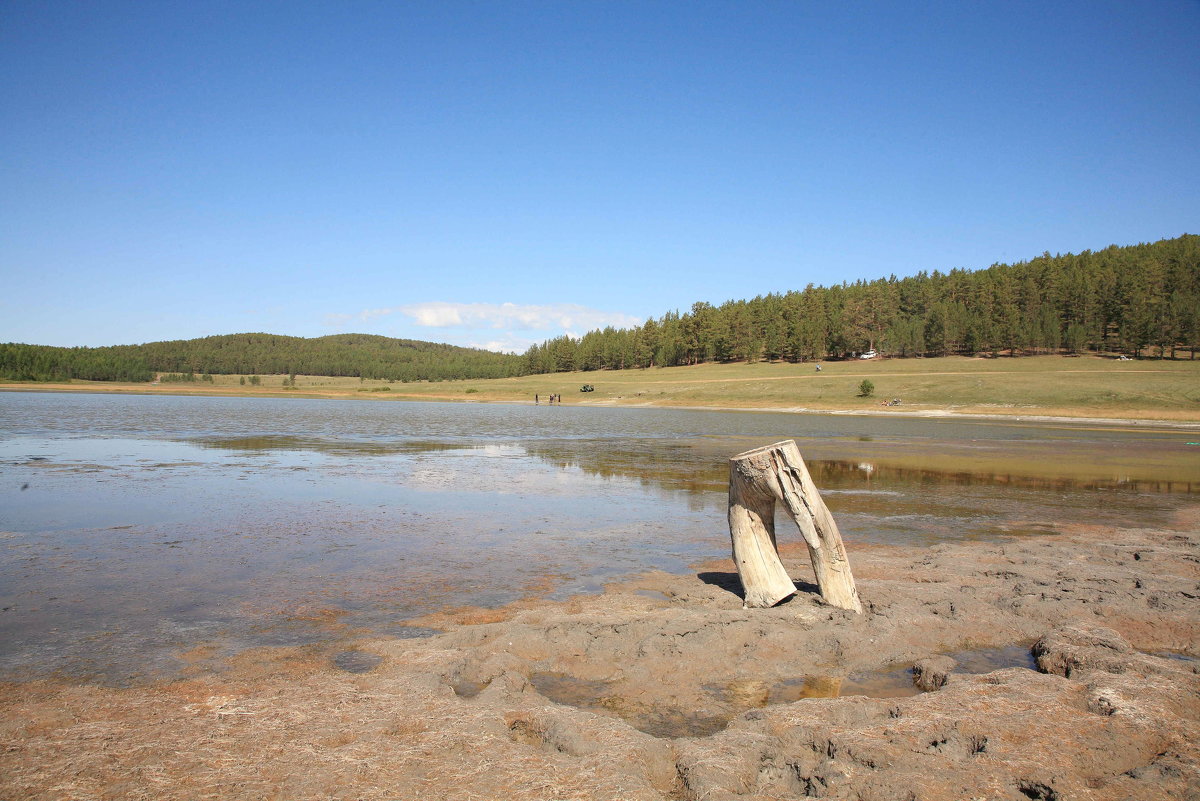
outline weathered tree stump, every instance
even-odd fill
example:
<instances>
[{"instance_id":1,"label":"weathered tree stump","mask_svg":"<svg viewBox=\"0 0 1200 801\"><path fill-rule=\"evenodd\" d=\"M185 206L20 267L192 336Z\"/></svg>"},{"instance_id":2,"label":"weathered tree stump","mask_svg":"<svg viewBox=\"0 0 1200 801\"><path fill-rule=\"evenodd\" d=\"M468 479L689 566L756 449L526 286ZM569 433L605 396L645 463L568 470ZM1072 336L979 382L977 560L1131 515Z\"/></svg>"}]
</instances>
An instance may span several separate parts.
<instances>
[{"instance_id":1,"label":"weathered tree stump","mask_svg":"<svg viewBox=\"0 0 1200 801\"><path fill-rule=\"evenodd\" d=\"M775 501L782 501L785 509L796 522L807 545L821 595L831 605L858 612L862 610L839 530L813 483L795 442L788 440L738 454L730 459L728 515L734 560L744 589L744 607L749 608L771 607L796 593L796 589L778 556L774 521Z\"/></svg>"}]
</instances>

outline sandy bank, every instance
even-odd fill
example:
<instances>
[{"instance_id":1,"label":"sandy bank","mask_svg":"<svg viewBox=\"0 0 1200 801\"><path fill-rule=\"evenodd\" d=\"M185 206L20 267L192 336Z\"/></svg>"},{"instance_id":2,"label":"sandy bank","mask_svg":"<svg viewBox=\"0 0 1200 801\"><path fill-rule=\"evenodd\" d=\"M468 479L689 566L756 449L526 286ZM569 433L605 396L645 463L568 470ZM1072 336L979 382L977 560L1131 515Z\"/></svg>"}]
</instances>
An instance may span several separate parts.
<instances>
[{"instance_id":1,"label":"sandy bank","mask_svg":"<svg viewBox=\"0 0 1200 801\"><path fill-rule=\"evenodd\" d=\"M1200 775L1200 507L1194 507L1166 530L1067 527L1054 534L990 543L944 544L922 551L847 545L867 611L860 617L822 605L803 583L798 598L771 610L742 610L730 563L705 565L692 575L653 574L563 603L530 601L501 610L461 609L414 622L446 629L429 639L361 641L342 650L261 649L236 656L222 670L160 685L114 690L52 681L4 685L0 798L292 799L791 799L1193 799ZM1011 667L967 665L964 655L1003 645L1025 658ZM872 678L893 676L915 662L929 691L914 695ZM791 552L785 560L794 577L811 579L805 555ZM821 697L861 688L877 696ZM1028 667L1032 645L1041 671Z\"/></svg>"}]
</instances>

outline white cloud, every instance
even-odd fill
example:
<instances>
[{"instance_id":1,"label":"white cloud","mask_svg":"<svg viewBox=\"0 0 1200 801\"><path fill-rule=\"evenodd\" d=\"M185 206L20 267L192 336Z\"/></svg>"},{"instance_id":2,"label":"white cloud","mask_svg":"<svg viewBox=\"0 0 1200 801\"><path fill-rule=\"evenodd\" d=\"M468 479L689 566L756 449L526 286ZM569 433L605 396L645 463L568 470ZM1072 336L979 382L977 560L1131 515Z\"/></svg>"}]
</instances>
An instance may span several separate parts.
<instances>
[{"instance_id":1,"label":"white cloud","mask_svg":"<svg viewBox=\"0 0 1200 801\"><path fill-rule=\"evenodd\" d=\"M397 310L413 319L418 325L430 327L441 327L460 326L465 325L459 308L468 304L458 304L440 303L436 302L403 307L399 307Z\"/></svg>"},{"instance_id":2,"label":"white cloud","mask_svg":"<svg viewBox=\"0 0 1200 801\"><path fill-rule=\"evenodd\" d=\"M452 336L449 331L438 336L439 340L499 352L523 353L532 345L562 333L577 338L589 331L606 327L627 328L640 325L643 320L621 312L607 312L575 304L522 305L514 304L428 302L392 307L366 309L354 314L337 313L327 314L325 320L328 326L341 330L353 322L366 323L397 314L407 318L410 325L427 328L456 329L464 333Z\"/></svg>"},{"instance_id":3,"label":"white cloud","mask_svg":"<svg viewBox=\"0 0 1200 801\"><path fill-rule=\"evenodd\" d=\"M514 304L428 302L392 307L366 309L355 314L336 313L326 314L327 325L339 328L352 321L364 322L397 313L409 318L417 325L422 327L538 331L561 331L577 336L588 331L609 326L624 328L640 325L643 320L621 312L607 312L575 304L524 305Z\"/></svg>"},{"instance_id":4,"label":"white cloud","mask_svg":"<svg viewBox=\"0 0 1200 801\"><path fill-rule=\"evenodd\" d=\"M642 322L639 318L619 312L607 312L575 304L525 305L512 304L430 302L397 307L393 310L412 318L418 325L430 327L454 327L535 330L589 331L607 326L622 328L638 325Z\"/></svg>"},{"instance_id":5,"label":"white cloud","mask_svg":"<svg viewBox=\"0 0 1200 801\"><path fill-rule=\"evenodd\" d=\"M521 354L528 350L530 346L540 343L545 339L517 336L509 332L503 332L502 337L483 341L465 341L461 343L464 347L476 348L496 352Z\"/></svg>"}]
</instances>

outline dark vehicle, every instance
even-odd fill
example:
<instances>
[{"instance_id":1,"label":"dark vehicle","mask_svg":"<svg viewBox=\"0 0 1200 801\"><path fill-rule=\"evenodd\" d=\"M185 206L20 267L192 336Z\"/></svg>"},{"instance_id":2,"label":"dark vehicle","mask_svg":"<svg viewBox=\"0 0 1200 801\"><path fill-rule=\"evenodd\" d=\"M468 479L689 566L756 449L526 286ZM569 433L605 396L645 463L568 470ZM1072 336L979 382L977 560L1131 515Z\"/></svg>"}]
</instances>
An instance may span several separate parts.
<instances>
[{"instance_id":1,"label":"dark vehicle","mask_svg":"<svg viewBox=\"0 0 1200 801\"><path fill-rule=\"evenodd\" d=\"M594 386L590 384L584 384L579 391L584 392L590 392L594 391Z\"/></svg>"}]
</instances>

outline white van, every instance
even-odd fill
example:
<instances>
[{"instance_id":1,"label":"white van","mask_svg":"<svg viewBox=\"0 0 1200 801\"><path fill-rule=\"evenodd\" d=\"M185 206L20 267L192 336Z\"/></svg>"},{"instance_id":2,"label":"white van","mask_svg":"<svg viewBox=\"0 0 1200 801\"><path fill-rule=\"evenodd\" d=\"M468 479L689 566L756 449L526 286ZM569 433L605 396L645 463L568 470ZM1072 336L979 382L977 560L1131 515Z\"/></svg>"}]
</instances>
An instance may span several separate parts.
<instances>
[{"instance_id":1,"label":"white van","mask_svg":"<svg viewBox=\"0 0 1200 801\"><path fill-rule=\"evenodd\" d=\"M870 350L863 353L857 358L862 359L872 359L878 356L877 352L874 350Z\"/></svg>"}]
</instances>

